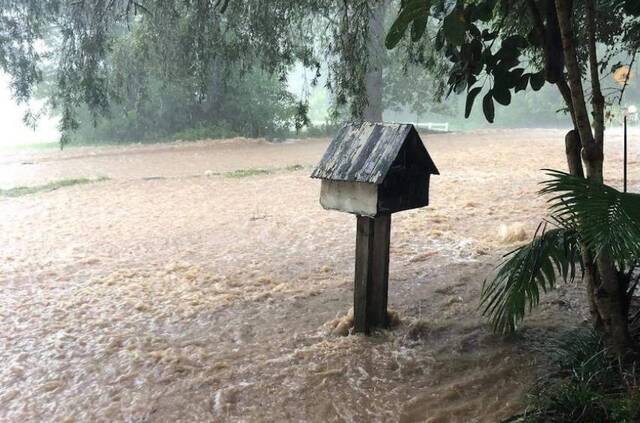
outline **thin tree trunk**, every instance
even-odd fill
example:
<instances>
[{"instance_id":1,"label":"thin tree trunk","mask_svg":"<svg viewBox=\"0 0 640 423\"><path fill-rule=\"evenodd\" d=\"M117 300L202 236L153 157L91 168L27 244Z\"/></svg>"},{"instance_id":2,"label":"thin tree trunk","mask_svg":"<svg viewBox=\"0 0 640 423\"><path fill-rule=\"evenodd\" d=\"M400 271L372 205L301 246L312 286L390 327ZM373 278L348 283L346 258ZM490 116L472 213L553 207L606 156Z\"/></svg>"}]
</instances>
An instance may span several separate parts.
<instances>
[{"instance_id":1,"label":"thin tree trunk","mask_svg":"<svg viewBox=\"0 0 640 423\"><path fill-rule=\"evenodd\" d=\"M575 129L568 132L565 137L565 149L568 165L570 175L578 176L584 178L584 172L581 157L581 144L579 136Z\"/></svg>"},{"instance_id":2,"label":"thin tree trunk","mask_svg":"<svg viewBox=\"0 0 640 423\"><path fill-rule=\"evenodd\" d=\"M369 21L368 48L369 59L367 73L365 79L365 85L367 96L367 105L363 113L363 119L367 121L376 122L382 122L383 118L383 108L382 104L383 86L383 68L386 56L386 50L384 44L384 24L386 12L388 4L388 0L378 0L375 4L371 6Z\"/></svg>"},{"instance_id":3,"label":"thin tree trunk","mask_svg":"<svg viewBox=\"0 0 640 423\"><path fill-rule=\"evenodd\" d=\"M574 113L575 123L581 143L587 178L599 183L603 183L603 111L604 103L598 103L599 99L594 99L594 114L596 137L592 132L586 105L579 64L577 58L572 25L573 0L556 0L556 7L567 71L567 76ZM624 294L621 288L615 266L606 253L599 254L594 263L589 252L585 251L583 257L586 273L585 277L595 326L603 331L614 351L622 355L629 351L632 344L628 329L628 322L625 310ZM592 4L591 14L587 10L587 30L590 34L588 39L593 91L595 96L601 96L598 75L595 45L595 23ZM587 0L588 4L594 0Z\"/></svg>"},{"instance_id":4,"label":"thin tree trunk","mask_svg":"<svg viewBox=\"0 0 640 423\"><path fill-rule=\"evenodd\" d=\"M587 169L587 176L592 179L602 182L602 166L603 154L601 149L596 145L590 125L590 121L585 101L579 64L577 58L576 48L574 42L573 30L571 21L572 17L573 2L570 0L556 0L556 8L558 17L567 73L568 84L571 92L572 103L575 115L576 125L581 141L583 149L583 155L585 160L593 163L591 175Z\"/></svg>"},{"instance_id":5,"label":"thin tree trunk","mask_svg":"<svg viewBox=\"0 0 640 423\"><path fill-rule=\"evenodd\" d=\"M565 150L569 172L572 175L584 178L584 171L581 154L582 145L577 128L577 121L573 103L571 90L564 76L564 56L562 45L558 46L557 36L560 32L559 23L556 14L547 20L546 27L538 5L535 0L526 0L538 39L542 41L542 45L545 63L545 76L546 80L556 85L569 111L574 129L568 132L565 137ZM596 265L589 251L583 246L582 260L585 266L584 271L584 280L591 319L596 330L603 331L603 321L599 311L596 296L596 286L599 286L599 276ZM547 0L546 7L555 7L554 0ZM558 47L562 56L558 56Z\"/></svg>"},{"instance_id":6,"label":"thin tree trunk","mask_svg":"<svg viewBox=\"0 0 640 423\"><path fill-rule=\"evenodd\" d=\"M628 323L626 291L622 285L617 271L611 258L607 254L603 253L597 257L597 262L600 279L600 283L596 300L601 310L608 309L606 313L600 312L610 319L610 328L612 340L616 345L616 349L622 352L628 349L632 344L628 329ZM596 41L595 0L585 0L586 25L588 37L589 64L592 89L592 108L594 135L594 141L602 153L604 152L604 110L605 104L600 85ZM600 175L602 175L602 162L599 162ZM605 320L605 328L609 322Z\"/></svg>"},{"instance_id":7,"label":"thin tree trunk","mask_svg":"<svg viewBox=\"0 0 640 423\"><path fill-rule=\"evenodd\" d=\"M565 138L565 143L568 166L571 174L577 176L584 177L584 173L581 158L581 143L577 130L575 113L572 102L571 91L564 77L564 57L561 46L554 45L558 42L550 34L560 34L557 15L553 15L554 19L548 19L546 27L536 0L527 0L527 4L533 21L534 29L538 38L542 43L545 67L545 74L546 80L556 85L569 111L574 128L574 130L568 132ZM555 7L554 0L547 0L547 7ZM561 50L558 55L557 49Z\"/></svg>"},{"instance_id":8,"label":"thin tree trunk","mask_svg":"<svg viewBox=\"0 0 640 423\"><path fill-rule=\"evenodd\" d=\"M576 120L571 97L571 91L564 78L564 59L560 45L560 56L557 54L558 46L555 45L556 40L552 39L551 33L558 34L559 30L557 18L549 21L546 27L539 8L535 0L528 0L527 3L537 37L542 43L545 67L545 78L548 82L556 84L570 113L574 127L576 124ZM547 7L553 7L553 0L548 0ZM550 28L553 24L554 28Z\"/></svg>"},{"instance_id":9,"label":"thin tree trunk","mask_svg":"<svg viewBox=\"0 0 640 423\"><path fill-rule=\"evenodd\" d=\"M594 0L586 0L585 4L586 20L586 25L588 36L588 46L591 82L592 88L592 108L594 135L595 141L603 150L604 132L604 112L605 102L602 93L599 78L598 62L596 44L596 34L597 28L595 20L595 7Z\"/></svg>"},{"instance_id":10,"label":"thin tree trunk","mask_svg":"<svg viewBox=\"0 0 640 423\"><path fill-rule=\"evenodd\" d=\"M599 309L598 296L597 297L598 291L597 287L600 285L599 278L599 273L597 269L597 266L590 252L582 245L582 258L584 265L584 282L587 288L587 295L589 303L589 310L591 317L591 321L594 329L600 333L606 333L607 330L604 323L603 317Z\"/></svg>"}]
</instances>

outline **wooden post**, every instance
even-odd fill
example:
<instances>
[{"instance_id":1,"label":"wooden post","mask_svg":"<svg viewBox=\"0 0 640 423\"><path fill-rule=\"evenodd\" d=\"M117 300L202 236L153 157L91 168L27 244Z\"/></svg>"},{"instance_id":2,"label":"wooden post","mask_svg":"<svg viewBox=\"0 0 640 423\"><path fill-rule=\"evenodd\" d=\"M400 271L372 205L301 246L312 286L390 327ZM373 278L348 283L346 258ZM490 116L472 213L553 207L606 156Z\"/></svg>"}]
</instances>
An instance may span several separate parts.
<instances>
[{"instance_id":1,"label":"wooden post","mask_svg":"<svg viewBox=\"0 0 640 423\"><path fill-rule=\"evenodd\" d=\"M388 327L388 321L387 309L388 295L389 254L391 214L386 214L375 217L357 216L356 256L354 294L354 332L368 333L371 327Z\"/></svg>"},{"instance_id":2,"label":"wooden post","mask_svg":"<svg viewBox=\"0 0 640 423\"><path fill-rule=\"evenodd\" d=\"M624 154L623 165L623 192L625 193L627 192L628 172L628 150L627 127L627 110L625 109L624 121L623 125L624 129L623 130L624 134L623 137L624 149L623 156Z\"/></svg>"}]
</instances>

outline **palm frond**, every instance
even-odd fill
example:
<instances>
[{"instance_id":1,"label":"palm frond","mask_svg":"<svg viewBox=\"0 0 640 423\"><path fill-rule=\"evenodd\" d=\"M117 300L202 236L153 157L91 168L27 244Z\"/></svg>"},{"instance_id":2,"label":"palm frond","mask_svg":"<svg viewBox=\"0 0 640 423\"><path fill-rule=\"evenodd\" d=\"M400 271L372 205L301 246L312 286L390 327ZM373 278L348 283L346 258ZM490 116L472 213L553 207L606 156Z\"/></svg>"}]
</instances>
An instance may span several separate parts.
<instances>
[{"instance_id":1,"label":"palm frond","mask_svg":"<svg viewBox=\"0 0 640 423\"><path fill-rule=\"evenodd\" d=\"M577 229L586 247L596 255L606 252L620 267L640 257L640 194L622 193L611 187L579 177L573 176L563 172L552 170L546 170L549 180L543 182L542 194L551 194L552 196L548 201L554 218L564 221L566 225Z\"/></svg>"},{"instance_id":2,"label":"palm frond","mask_svg":"<svg viewBox=\"0 0 640 423\"><path fill-rule=\"evenodd\" d=\"M544 230L529 243L507 254L493 279L484 283L481 298L481 307L484 315L489 317L495 332L504 333L513 332L526 313L539 304L540 291L546 292L555 288L557 273L565 282L574 280L576 275L576 263L582 266L577 232L570 227L560 227L549 230Z\"/></svg>"}]
</instances>

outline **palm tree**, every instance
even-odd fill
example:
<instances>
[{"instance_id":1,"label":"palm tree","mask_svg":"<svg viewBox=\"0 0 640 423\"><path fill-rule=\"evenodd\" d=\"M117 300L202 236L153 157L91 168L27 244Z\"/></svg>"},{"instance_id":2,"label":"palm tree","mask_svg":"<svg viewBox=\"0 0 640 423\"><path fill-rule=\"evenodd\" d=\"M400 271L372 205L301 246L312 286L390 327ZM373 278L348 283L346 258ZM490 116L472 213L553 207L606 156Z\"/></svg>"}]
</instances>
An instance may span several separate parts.
<instances>
[{"instance_id":1,"label":"palm tree","mask_svg":"<svg viewBox=\"0 0 640 423\"><path fill-rule=\"evenodd\" d=\"M546 170L549 179L543 182L542 195L550 195L549 201L550 219L540 225L532 241L505 255L495 276L482 286L481 307L484 315L488 316L495 331L501 333L512 333L528 312L539 303L540 293L554 289L559 281L570 282L574 280L579 270L583 273L585 252L595 258L606 255L613 261L621 285L620 289L624 312L631 322L639 319L640 315L629 316L631 300L640 279L640 195L620 192L613 188L603 184L555 170Z\"/></svg>"}]
</instances>

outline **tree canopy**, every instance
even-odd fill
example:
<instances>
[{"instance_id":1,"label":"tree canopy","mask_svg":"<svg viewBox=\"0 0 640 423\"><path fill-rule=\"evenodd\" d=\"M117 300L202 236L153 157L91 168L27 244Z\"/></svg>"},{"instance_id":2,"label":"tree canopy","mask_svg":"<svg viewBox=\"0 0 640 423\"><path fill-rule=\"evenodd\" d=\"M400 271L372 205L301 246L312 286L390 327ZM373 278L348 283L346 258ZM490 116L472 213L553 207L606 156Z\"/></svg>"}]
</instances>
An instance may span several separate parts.
<instances>
[{"instance_id":1,"label":"tree canopy","mask_svg":"<svg viewBox=\"0 0 640 423\"><path fill-rule=\"evenodd\" d=\"M621 355L633 348L634 342L629 331L629 298L636 286L628 294L629 280L637 269L637 244L628 242L614 252L601 248L612 237L607 228L618 228L617 238L634 239L636 221L614 226L602 216L628 216L637 201L634 197L630 200L603 186L604 132L608 107L615 101L621 102L640 43L640 4L635 0L520 0L461 0L455 1L405 0L386 39L387 48L394 48L410 29L412 42L426 36L429 20L436 20L435 47L449 59L449 92L466 93L465 115L469 116L476 100L482 94L482 110L489 123L494 121L497 103L508 107L514 94L531 89L536 92L547 83L556 86L563 99L574 129L568 132L565 141L569 181L583 181L583 185L573 184L585 194L578 204L570 194L551 199L561 201L576 217L568 227L563 220L569 211L555 217L560 228L537 235L532 242L511 254L483 292L484 312L492 318L496 331L512 331L530 306L537 304L540 290L553 289L556 269L566 281L572 278L575 272L574 257L580 256L594 326L603 333L614 351ZM607 87L601 77L616 72L623 64L628 67L621 87ZM631 208L613 206L602 198L614 198L614 205L632 204Z\"/></svg>"},{"instance_id":2,"label":"tree canopy","mask_svg":"<svg viewBox=\"0 0 640 423\"><path fill-rule=\"evenodd\" d=\"M351 103L353 113L361 113L364 102L355 95L363 85L367 56L358 52L366 42L369 7L365 1L339 5L330 1L307 1L275 0L266 7L259 1L192 0L180 1L89 0L78 2L68 2L57 0L1 0L0 5L0 67L11 76L13 93L19 102L26 102L46 76L51 82L47 94L50 104L61 111L61 129L64 134L78 127L76 112L81 105L93 115L105 114L113 100L121 99L123 84L131 84L148 70L131 62L148 65L152 62L160 63L158 79L190 81L194 94L202 99L211 93L211 84L261 69L283 81L291 64L298 62L320 71L319 57L330 58L328 82L341 104ZM131 46L137 55L129 58L129 64L122 60L122 34L133 29L136 33ZM341 69L349 67L349 79ZM131 69L133 76L125 75Z\"/></svg>"},{"instance_id":3,"label":"tree canopy","mask_svg":"<svg viewBox=\"0 0 640 423\"><path fill-rule=\"evenodd\" d=\"M487 121L494 122L496 103L507 106L511 103L512 95L528 89L539 91L545 83L556 84L564 91L565 63L554 1L541 0L476 0L458 1L428 0L405 0L393 25L386 38L386 46L393 50L409 31L411 41L416 42L423 38L435 21L435 30L429 35L435 38L434 47L449 59L448 79L449 93L466 94L465 116L469 116L476 100L481 97L482 109ZM640 24L636 18L640 15L640 5L635 0L604 0L597 2L597 31L594 31L595 41L603 50L597 63L600 73L612 73L625 64L620 59L634 58L640 46ZM575 2L573 17L577 55L581 74L588 74L588 29L584 15L585 3ZM616 100L623 93L609 89L610 101Z\"/></svg>"}]
</instances>

